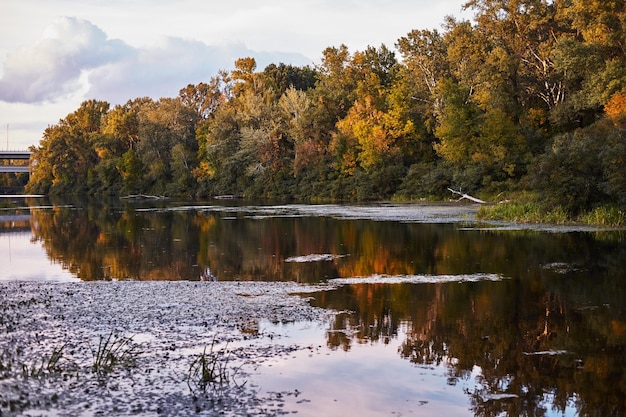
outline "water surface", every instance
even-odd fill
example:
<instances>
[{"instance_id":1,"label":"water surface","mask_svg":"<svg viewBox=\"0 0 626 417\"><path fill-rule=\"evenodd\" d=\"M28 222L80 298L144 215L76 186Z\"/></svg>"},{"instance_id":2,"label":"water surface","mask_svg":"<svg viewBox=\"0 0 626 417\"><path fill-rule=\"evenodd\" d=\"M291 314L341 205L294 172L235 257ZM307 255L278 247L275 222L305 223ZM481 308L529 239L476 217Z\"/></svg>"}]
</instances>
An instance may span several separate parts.
<instances>
[{"instance_id":1,"label":"water surface","mask_svg":"<svg viewBox=\"0 0 626 417\"><path fill-rule=\"evenodd\" d=\"M266 392L296 391L285 404L285 410L303 415L345 415L347 410L356 415L443 415L466 416L527 415L585 415L620 416L626 414L626 354L626 251L623 232L598 229L476 223L473 206L396 204L344 205L243 205L236 202L114 202L105 203L51 202L35 198L24 201L15 200L0 212L0 280L33 280L92 281L96 280L287 281L328 285L326 290L307 295L313 305L339 312L330 323L260 324L258 331L276 334L276 339L311 346L260 368L251 383Z\"/></svg>"}]
</instances>

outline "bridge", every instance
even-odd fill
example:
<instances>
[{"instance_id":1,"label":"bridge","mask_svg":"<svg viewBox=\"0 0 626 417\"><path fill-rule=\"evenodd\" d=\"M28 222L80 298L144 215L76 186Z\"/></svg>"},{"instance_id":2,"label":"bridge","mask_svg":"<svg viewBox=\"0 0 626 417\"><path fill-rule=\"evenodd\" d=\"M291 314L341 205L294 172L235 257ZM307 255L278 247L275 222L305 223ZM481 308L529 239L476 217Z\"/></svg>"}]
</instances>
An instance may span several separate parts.
<instances>
[{"instance_id":1,"label":"bridge","mask_svg":"<svg viewBox=\"0 0 626 417\"><path fill-rule=\"evenodd\" d=\"M0 160L7 160L9 161L8 165L0 164L0 173L24 173L22 172L30 173L30 159L33 153L29 151L6 151L0 151ZM29 164L16 165L12 163L15 161L29 161Z\"/></svg>"},{"instance_id":2,"label":"bridge","mask_svg":"<svg viewBox=\"0 0 626 417\"><path fill-rule=\"evenodd\" d=\"M0 239L5 235L11 234L12 235L19 234L23 234L30 233L31 229L30 220L31 222L31 214L10 214L8 215L0 215Z\"/></svg>"}]
</instances>

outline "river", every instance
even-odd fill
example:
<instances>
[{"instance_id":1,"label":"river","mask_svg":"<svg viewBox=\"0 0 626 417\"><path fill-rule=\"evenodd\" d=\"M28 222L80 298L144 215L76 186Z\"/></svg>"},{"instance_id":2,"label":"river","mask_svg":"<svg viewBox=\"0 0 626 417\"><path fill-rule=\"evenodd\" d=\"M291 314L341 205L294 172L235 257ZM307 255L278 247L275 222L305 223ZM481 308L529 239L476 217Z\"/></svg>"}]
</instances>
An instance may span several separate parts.
<instances>
[{"instance_id":1,"label":"river","mask_svg":"<svg viewBox=\"0 0 626 417\"><path fill-rule=\"evenodd\" d=\"M256 204L235 201L185 202L169 201L51 201L40 198L0 200L0 281L38 283L63 282L86 286L88 281L208 282L296 283L314 289L301 291L311 306L332 312L330 320L257 321L252 333L307 348L262 362L249 373L249 385L264 393L294 392L281 399L280 410L306 416L326 415L567 416L621 416L626 414L626 234L622 231L592 228L476 222L474 205L381 203L357 205Z\"/></svg>"}]
</instances>

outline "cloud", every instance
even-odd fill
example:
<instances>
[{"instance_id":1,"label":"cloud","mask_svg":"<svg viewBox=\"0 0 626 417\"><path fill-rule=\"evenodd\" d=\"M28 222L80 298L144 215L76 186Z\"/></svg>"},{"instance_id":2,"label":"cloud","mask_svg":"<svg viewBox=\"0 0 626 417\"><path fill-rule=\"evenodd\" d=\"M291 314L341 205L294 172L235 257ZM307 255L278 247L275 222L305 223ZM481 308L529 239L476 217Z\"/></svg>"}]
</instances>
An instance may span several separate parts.
<instances>
[{"instance_id":1,"label":"cloud","mask_svg":"<svg viewBox=\"0 0 626 417\"><path fill-rule=\"evenodd\" d=\"M134 98L148 96L154 98L177 95L179 90L188 84L207 81L221 69L230 69L237 58L251 56L257 59L258 69L262 70L267 64L283 62L298 65L311 64L311 60L302 55L276 52L255 52L240 43L215 46L192 40L175 37L164 38L154 46L136 48L116 39L108 39L105 32L87 20L65 17L56 21L46 29L42 38L30 47L24 47L7 56L0 84L0 100L13 103L29 103L54 102L84 91L85 96L118 104Z\"/></svg>"},{"instance_id":2,"label":"cloud","mask_svg":"<svg viewBox=\"0 0 626 417\"><path fill-rule=\"evenodd\" d=\"M299 54L275 52L254 52L241 43L215 46L196 41L173 37L162 39L159 46L137 49L133 55L97 68L89 72L88 80L91 87L88 92L88 96L118 104L134 98L147 96L155 98L176 96L180 89L191 83L205 82L217 74L218 70L232 68L236 58L252 56L257 60L257 70L262 70L267 64L283 62L295 65L303 65L312 64L311 60Z\"/></svg>"},{"instance_id":3,"label":"cloud","mask_svg":"<svg viewBox=\"0 0 626 417\"><path fill-rule=\"evenodd\" d=\"M3 76L0 80L0 100L11 102L31 103L55 100L81 89L81 75L84 71L123 59L133 54L133 49L118 40L108 40L106 34L96 26L85 20L68 17L64 17L57 20L45 30L42 38L30 47L24 47L8 55L4 63Z\"/></svg>"}]
</instances>

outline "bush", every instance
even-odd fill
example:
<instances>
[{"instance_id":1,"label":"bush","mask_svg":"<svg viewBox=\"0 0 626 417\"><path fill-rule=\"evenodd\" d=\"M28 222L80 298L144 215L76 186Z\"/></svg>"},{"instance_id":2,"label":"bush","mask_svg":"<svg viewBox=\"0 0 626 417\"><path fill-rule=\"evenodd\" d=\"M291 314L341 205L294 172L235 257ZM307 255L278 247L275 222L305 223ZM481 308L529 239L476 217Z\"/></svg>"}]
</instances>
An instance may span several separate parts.
<instances>
[{"instance_id":1,"label":"bush","mask_svg":"<svg viewBox=\"0 0 626 417\"><path fill-rule=\"evenodd\" d=\"M443 162L423 162L411 165L406 174L396 193L396 198L402 199L441 198L450 196L447 188L451 186L451 182L452 174L449 168L447 168Z\"/></svg>"},{"instance_id":2,"label":"bush","mask_svg":"<svg viewBox=\"0 0 626 417\"><path fill-rule=\"evenodd\" d=\"M538 158L534 173L534 185L549 208L561 207L566 211L574 215L589 210L598 204L610 201L610 196L603 190L606 179L602 155L611 150L606 138L612 129L607 129L607 124L599 122L587 128L557 136L545 153Z\"/></svg>"}]
</instances>

